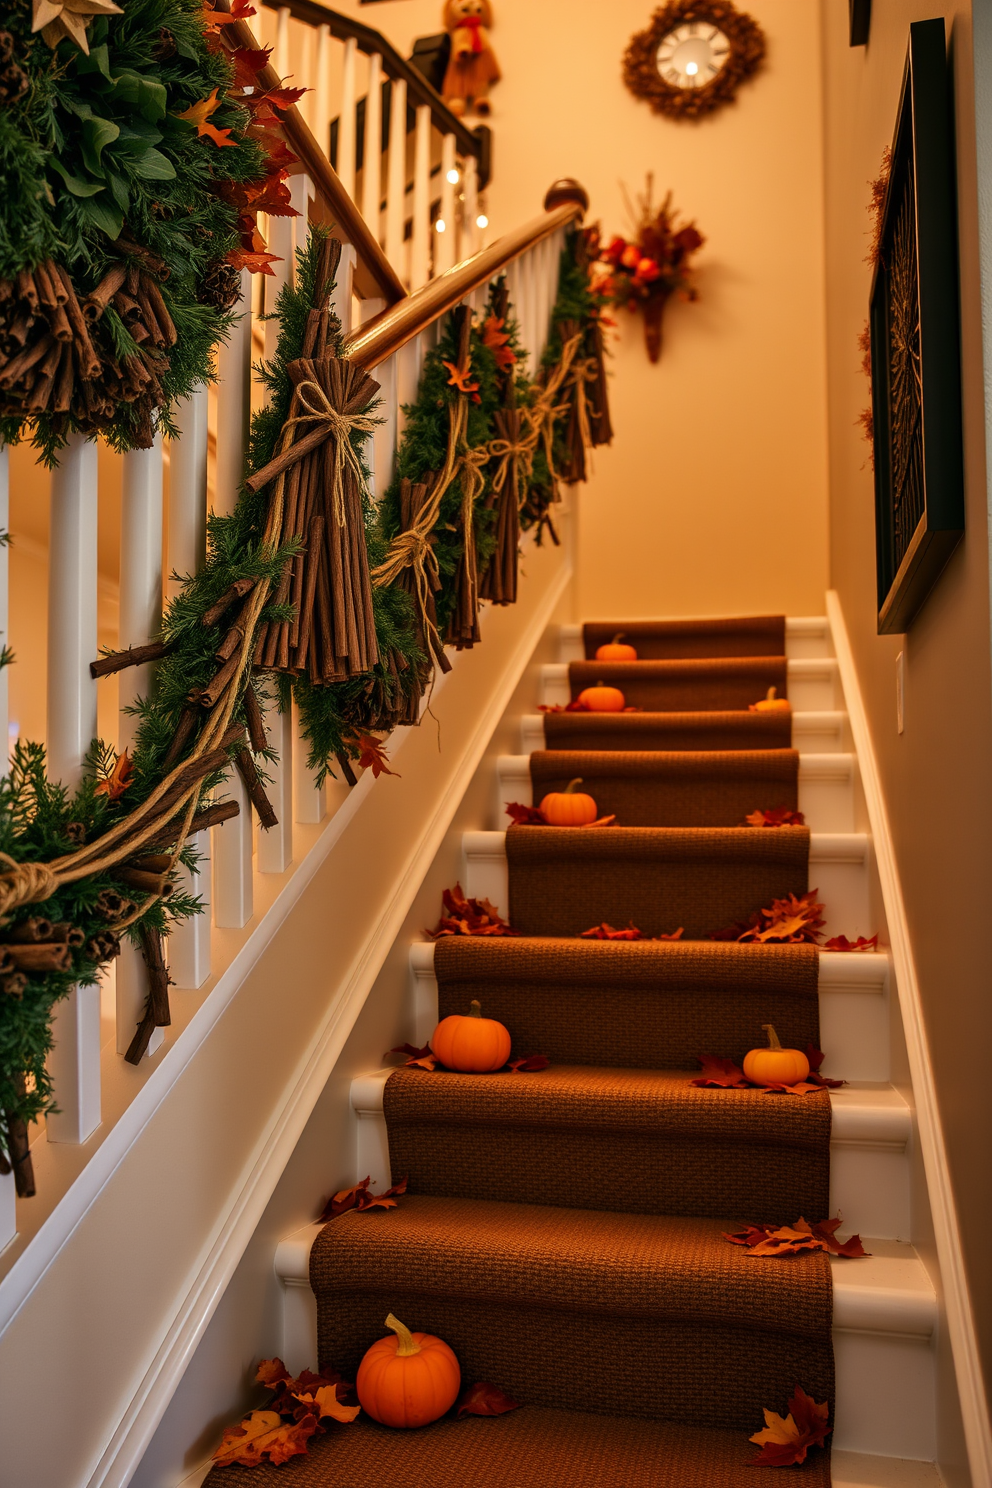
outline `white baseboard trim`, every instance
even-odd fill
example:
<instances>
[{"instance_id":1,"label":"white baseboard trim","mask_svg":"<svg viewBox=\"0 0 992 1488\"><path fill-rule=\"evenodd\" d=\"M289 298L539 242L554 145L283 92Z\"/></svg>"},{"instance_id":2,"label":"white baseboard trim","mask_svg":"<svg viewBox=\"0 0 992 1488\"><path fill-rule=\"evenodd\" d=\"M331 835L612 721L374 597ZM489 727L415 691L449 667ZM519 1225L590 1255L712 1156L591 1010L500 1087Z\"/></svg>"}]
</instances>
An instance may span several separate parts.
<instances>
[{"instance_id":1,"label":"white baseboard trim","mask_svg":"<svg viewBox=\"0 0 992 1488\"><path fill-rule=\"evenodd\" d=\"M962 1247L907 918L877 762L840 600L836 591L828 591L827 608L854 743L858 758L890 940L890 954L904 1030L915 1101L923 1162L931 1206L946 1315L973 1488L992 1488L992 1429L983 1383L982 1363L968 1289Z\"/></svg>"}]
</instances>

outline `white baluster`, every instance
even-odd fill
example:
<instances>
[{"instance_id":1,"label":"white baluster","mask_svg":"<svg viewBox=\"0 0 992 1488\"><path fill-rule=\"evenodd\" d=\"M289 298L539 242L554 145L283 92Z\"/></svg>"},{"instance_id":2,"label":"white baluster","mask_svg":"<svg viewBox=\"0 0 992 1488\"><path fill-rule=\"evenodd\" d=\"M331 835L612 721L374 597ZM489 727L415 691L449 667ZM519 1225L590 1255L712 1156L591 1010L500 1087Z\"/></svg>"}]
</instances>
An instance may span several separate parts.
<instances>
[{"instance_id":1,"label":"white baluster","mask_svg":"<svg viewBox=\"0 0 992 1488\"><path fill-rule=\"evenodd\" d=\"M259 871L265 873L281 873L289 867L293 857L293 820L294 814L293 781L294 737L292 710L280 713L274 700L265 715L265 723L270 745L277 751L278 759L275 764L263 763L260 768L271 778L264 788L277 816L277 824L269 829L260 828L257 841L257 860ZM271 686L274 693L274 681Z\"/></svg>"},{"instance_id":2,"label":"white baluster","mask_svg":"<svg viewBox=\"0 0 992 1488\"><path fill-rule=\"evenodd\" d=\"M307 765L310 747L302 732L297 707L294 700L292 718L293 754L294 821L303 824L315 824L323 820L326 812L326 786L316 787L314 775Z\"/></svg>"},{"instance_id":3,"label":"white baluster","mask_svg":"<svg viewBox=\"0 0 992 1488\"><path fill-rule=\"evenodd\" d=\"M426 283L430 276L431 243L430 206L430 151L431 113L428 104L417 107L416 117L411 256L411 290L416 290Z\"/></svg>"},{"instance_id":4,"label":"white baluster","mask_svg":"<svg viewBox=\"0 0 992 1488\"><path fill-rule=\"evenodd\" d=\"M354 38L347 38L344 49L338 134L337 171L343 185L351 197L355 197L356 117L356 94L357 44Z\"/></svg>"},{"instance_id":5,"label":"white baluster","mask_svg":"<svg viewBox=\"0 0 992 1488\"><path fill-rule=\"evenodd\" d=\"M406 143L407 87L405 79L394 79L391 84L390 127L386 201L385 252L390 263L400 274L404 239L406 169Z\"/></svg>"},{"instance_id":6,"label":"white baluster","mask_svg":"<svg viewBox=\"0 0 992 1488\"><path fill-rule=\"evenodd\" d=\"M397 440L402 437L406 422L402 407L415 403L421 374L423 355L423 341L421 333L411 340L396 353L396 394L397 412L396 416Z\"/></svg>"},{"instance_id":7,"label":"white baluster","mask_svg":"<svg viewBox=\"0 0 992 1488\"><path fill-rule=\"evenodd\" d=\"M374 237L378 240L380 235L382 128L381 108L382 92L382 58L377 52L369 57L369 70L364 123L362 213Z\"/></svg>"},{"instance_id":8,"label":"white baluster","mask_svg":"<svg viewBox=\"0 0 992 1488\"><path fill-rule=\"evenodd\" d=\"M9 642L9 557L8 548L5 542L0 547L0 647ZM3 757L0 761L0 775L7 772L7 753L9 746L9 703L8 668L0 666L0 748L3 752ZM7 448L3 446L0 450L0 532L5 533L9 532L9 461ZM2 1215L0 1217L0 1248L3 1243Z\"/></svg>"},{"instance_id":9,"label":"white baluster","mask_svg":"<svg viewBox=\"0 0 992 1488\"><path fill-rule=\"evenodd\" d=\"M434 263L435 275L445 271L454 265L457 245L457 235L455 217L455 194L457 181L450 178L457 175L454 134L445 134L442 139L440 214L435 226Z\"/></svg>"},{"instance_id":10,"label":"white baluster","mask_svg":"<svg viewBox=\"0 0 992 1488\"><path fill-rule=\"evenodd\" d=\"M16 1191L13 1171L0 1176L0 1253L17 1235L16 1213Z\"/></svg>"},{"instance_id":11,"label":"white baluster","mask_svg":"<svg viewBox=\"0 0 992 1488\"><path fill-rule=\"evenodd\" d=\"M97 690L88 668L97 653L97 513L98 503L97 446L76 434L62 453L51 482L47 729L49 774L72 789L81 779L83 757L97 732ZM53 1023L54 1046L48 1061L59 1113L46 1119L48 1140L75 1143L86 1141L101 1120L100 1061L100 1008L99 987L76 987L59 1003Z\"/></svg>"},{"instance_id":12,"label":"white baluster","mask_svg":"<svg viewBox=\"0 0 992 1488\"><path fill-rule=\"evenodd\" d=\"M289 8L284 6L280 8L277 14L276 40L273 55L273 63L281 79L285 78L289 70L289 31L291 15Z\"/></svg>"},{"instance_id":13,"label":"white baluster","mask_svg":"<svg viewBox=\"0 0 992 1488\"><path fill-rule=\"evenodd\" d=\"M479 249L479 229L477 224L478 208L478 173L477 162L474 156L468 156L463 165L463 204L461 248L463 258L474 255Z\"/></svg>"},{"instance_id":14,"label":"white baluster","mask_svg":"<svg viewBox=\"0 0 992 1488\"><path fill-rule=\"evenodd\" d=\"M329 26L323 23L318 29L317 36L316 86L314 94L313 121L311 126L322 151L329 153L329 129L331 113L331 38Z\"/></svg>"},{"instance_id":15,"label":"white baluster","mask_svg":"<svg viewBox=\"0 0 992 1488\"><path fill-rule=\"evenodd\" d=\"M179 437L170 446L167 571L166 590L171 599L182 587L181 581L167 576L174 572L182 577L199 571L205 559L206 529L206 482L208 389L202 386L176 408ZM198 988L210 974L210 833L202 832L189 839L189 844L203 860L196 875L181 867L178 871L181 892L199 896L206 906L205 912L178 923L168 937L169 972L178 987Z\"/></svg>"},{"instance_id":16,"label":"white baluster","mask_svg":"<svg viewBox=\"0 0 992 1488\"><path fill-rule=\"evenodd\" d=\"M373 433L371 447L374 475L372 490L377 501L382 498L392 479L397 437L397 377L398 369L397 354L394 353L375 368L373 375L380 385L381 404L377 411L377 416L383 418L383 423L377 426Z\"/></svg>"},{"instance_id":17,"label":"white baluster","mask_svg":"<svg viewBox=\"0 0 992 1488\"><path fill-rule=\"evenodd\" d=\"M218 356L219 387L217 397L217 419L218 427L214 509L223 516L234 510L242 479L249 420L249 382L251 358L251 276L245 271L242 276L242 314ZM223 795L239 803L239 816L213 829L212 850L212 881L214 922L218 927L241 928L251 917L253 909L252 880L252 830L250 801L239 774L232 768L222 789Z\"/></svg>"},{"instance_id":18,"label":"white baluster","mask_svg":"<svg viewBox=\"0 0 992 1488\"><path fill-rule=\"evenodd\" d=\"M354 279L356 263L356 253L353 245L345 244L342 249L336 276L335 287L330 300L331 307L340 322L342 334L347 335L354 327Z\"/></svg>"}]
</instances>

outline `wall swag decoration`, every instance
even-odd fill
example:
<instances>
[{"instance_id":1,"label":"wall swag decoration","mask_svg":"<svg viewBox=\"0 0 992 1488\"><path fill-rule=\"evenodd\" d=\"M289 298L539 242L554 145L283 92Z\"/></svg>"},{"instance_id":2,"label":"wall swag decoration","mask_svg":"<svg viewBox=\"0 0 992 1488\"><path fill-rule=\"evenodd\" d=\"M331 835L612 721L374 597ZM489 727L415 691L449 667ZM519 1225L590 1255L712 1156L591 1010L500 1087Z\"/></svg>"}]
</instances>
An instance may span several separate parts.
<instances>
[{"instance_id":1,"label":"wall swag decoration","mask_svg":"<svg viewBox=\"0 0 992 1488\"><path fill-rule=\"evenodd\" d=\"M691 260L706 241L693 222L680 223L671 203L672 192L668 193L660 205L653 204L653 177L649 172L645 191L637 197L636 210L623 187L629 214L635 225L635 236L629 241L618 235L602 250L594 282L597 293L614 305L643 315L646 348L652 363L659 361L662 342L662 325L665 307L672 293L691 303L698 299Z\"/></svg>"},{"instance_id":2,"label":"wall swag decoration","mask_svg":"<svg viewBox=\"0 0 992 1488\"><path fill-rule=\"evenodd\" d=\"M871 378L873 406L878 606L878 633L903 633L911 624L964 532L964 503L954 145L950 85L943 18L913 23L893 146L870 299Z\"/></svg>"},{"instance_id":3,"label":"wall swag decoration","mask_svg":"<svg viewBox=\"0 0 992 1488\"><path fill-rule=\"evenodd\" d=\"M671 0L656 11L649 27L633 36L623 59L623 80L633 94L647 101L655 112L677 119L697 119L734 100L740 84L755 73L765 57L766 45L763 31L751 17L738 11L730 0Z\"/></svg>"}]
</instances>

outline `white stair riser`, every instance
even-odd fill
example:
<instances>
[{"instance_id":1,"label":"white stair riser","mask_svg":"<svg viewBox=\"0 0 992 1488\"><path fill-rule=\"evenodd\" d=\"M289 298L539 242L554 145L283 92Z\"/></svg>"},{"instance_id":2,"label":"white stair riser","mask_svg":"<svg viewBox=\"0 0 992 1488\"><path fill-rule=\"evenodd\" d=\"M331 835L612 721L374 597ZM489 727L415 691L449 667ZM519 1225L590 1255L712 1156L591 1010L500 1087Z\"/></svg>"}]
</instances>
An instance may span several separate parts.
<instances>
[{"instance_id":1,"label":"white stair riser","mask_svg":"<svg viewBox=\"0 0 992 1488\"><path fill-rule=\"evenodd\" d=\"M839 754L800 759L798 805L812 831L851 833L854 829L854 756ZM507 825L506 807L508 803L534 804L528 754L500 756L497 762L497 797L495 827L499 830ZM587 788L594 792L594 784Z\"/></svg>"},{"instance_id":2,"label":"white stair riser","mask_svg":"<svg viewBox=\"0 0 992 1488\"><path fill-rule=\"evenodd\" d=\"M844 707L835 661L829 658L815 659L788 661L787 670L789 700L794 710L834 710ZM541 668L541 703L547 706L564 706L571 701L568 666L561 663L549 663Z\"/></svg>"},{"instance_id":3,"label":"white stair riser","mask_svg":"<svg viewBox=\"0 0 992 1488\"><path fill-rule=\"evenodd\" d=\"M833 1334L836 1372L835 1430L832 1439L837 1448L880 1455L931 1461L937 1456L935 1407L936 1384L932 1339L834 1328Z\"/></svg>"},{"instance_id":4,"label":"white stair riser","mask_svg":"<svg viewBox=\"0 0 992 1488\"><path fill-rule=\"evenodd\" d=\"M853 939L860 935L870 936L875 932L869 923L868 840L860 834L824 834L818 839L815 835L811 844L809 878L811 888L816 888L825 907L825 933L829 936L844 934ZM487 898L505 915L508 907L508 877L504 832L468 832L464 834L464 862L463 887L468 897Z\"/></svg>"},{"instance_id":5,"label":"white stair riser","mask_svg":"<svg viewBox=\"0 0 992 1488\"><path fill-rule=\"evenodd\" d=\"M843 1233L853 1230L859 1233L909 1243L911 1239L910 1220L910 1162L906 1149L895 1144L878 1144L832 1141L830 1152L830 1215L843 1218Z\"/></svg>"},{"instance_id":6,"label":"white stair riser","mask_svg":"<svg viewBox=\"0 0 992 1488\"><path fill-rule=\"evenodd\" d=\"M828 621L826 617L797 617L786 619L785 653L789 659L829 657L832 653ZM559 641L559 662L566 663L584 660L583 625L561 625Z\"/></svg>"},{"instance_id":7,"label":"white stair riser","mask_svg":"<svg viewBox=\"0 0 992 1488\"><path fill-rule=\"evenodd\" d=\"M794 712L792 716L792 745L802 753L835 753L849 750L847 714L836 710ZM526 754L546 748L543 714L524 714L521 721L521 751Z\"/></svg>"}]
</instances>

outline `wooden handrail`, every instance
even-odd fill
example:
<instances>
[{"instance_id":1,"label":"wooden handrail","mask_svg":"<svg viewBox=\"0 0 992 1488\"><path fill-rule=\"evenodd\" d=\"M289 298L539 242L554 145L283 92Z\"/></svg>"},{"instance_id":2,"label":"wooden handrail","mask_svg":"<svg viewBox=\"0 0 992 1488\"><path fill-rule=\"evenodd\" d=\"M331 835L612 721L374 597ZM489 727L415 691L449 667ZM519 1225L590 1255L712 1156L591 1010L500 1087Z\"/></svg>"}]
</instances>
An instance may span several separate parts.
<instances>
[{"instance_id":1,"label":"wooden handrail","mask_svg":"<svg viewBox=\"0 0 992 1488\"><path fill-rule=\"evenodd\" d=\"M378 53L382 59L384 73L388 79L403 79L407 83L408 100L430 107L433 121L442 133L454 135L462 155L472 155L480 160L485 147L484 142L451 111L429 81L377 30L314 0L261 0L266 7L275 10L288 9L292 17L314 27L327 25L331 35L341 39L354 39L362 52L368 54Z\"/></svg>"},{"instance_id":2,"label":"wooden handrail","mask_svg":"<svg viewBox=\"0 0 992 1488\"><path fill-rule=\"evenodd\" d=\"M477 288L485 284L512 261L559 229L583 217L588 207L588 198L583 188L572 180L556 182L545 196L545 212L467 260L433 279L420 289L381 313L347 336L344 341L344 354L365 369L372 369L414 338L424 328L452 309Z\"/></svg>"},{"instance_id":3,"label":"wooden handrail","mask_svg":"<svg viewBox=\"0 0 992 1488\"><path fill-rule=\"evenodd\" d=\"M384 298L390 307L406 297L405 287L296 106L292 105L282 113L281 123L288 144L313 182L322 209L317 215L341 238L355 247L357 259L355 282L357 291L364 298ZM259 44L247 22L234 20L228 28L237 46L257 49ZM258 73L258 86L265 90L281 86L282 80L270 62Z\"/></svg>"}]
</instances>

